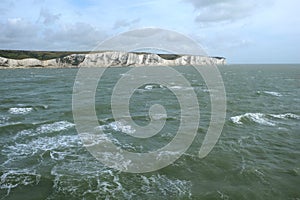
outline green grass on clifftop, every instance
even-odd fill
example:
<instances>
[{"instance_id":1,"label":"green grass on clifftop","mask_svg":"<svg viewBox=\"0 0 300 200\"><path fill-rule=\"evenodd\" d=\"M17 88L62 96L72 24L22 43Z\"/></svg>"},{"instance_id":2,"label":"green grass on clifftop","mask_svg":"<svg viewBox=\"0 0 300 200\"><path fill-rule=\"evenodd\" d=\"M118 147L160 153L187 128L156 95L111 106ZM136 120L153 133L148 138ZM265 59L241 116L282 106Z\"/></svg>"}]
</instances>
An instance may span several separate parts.
<instances>
[{"instance_id":1,"label":"green grass on clifftop","mask_svg":"<svg viewBox=\"0 0 300 200\"><path fill-rule=\"evenodd\" d=\"M88 53L90 52L84 51L42 51L35 51L17 50L0 50L0 56L3 57L12 59L16 59L35 58L41 60L46 60L58 58L67 56L73 54Z\"/></svg>"},{"instance_id":2,"label":"green grass on clifftop","mask_svg":"<svg viewBox=\"0 0 300 200\"><path fill-rule=\"evenodd\" d=\"M60 58L73 54L87 54L91 52L87 51L38 51L18 50L0 50L0 57L3 57L12 59L16 59L35 58L41 60L47 60L51 59ZM158 54L161 58L169 60L173 60L180 57L180 55L170 54ZM133 52L131 53L142 54L149 54L146 52Z\"/></svg>"},{"instance_id":3,"label":"green grass on clifftop","mask_svg":"<svg viewBox=\"0 0 300 200\"><path fill-rule=\"evenodd\" d=\"M60 58L73 54L85 54L92 53L89 51L38 51L18 50L0 50L0 57L3 57L11 59L16 59L35 58L41 60L47 60L51 59ZM173 54L156 54L159 56L164 59L169 60L174 60L182 56L183 55ZM141 54L149 54L149 52L132 52L130 53ZM223 57L212 57L218 59L223 59ZM94 53L97 52L105 52L103 51L94 51Z\"/></svg>"}]
</instances>

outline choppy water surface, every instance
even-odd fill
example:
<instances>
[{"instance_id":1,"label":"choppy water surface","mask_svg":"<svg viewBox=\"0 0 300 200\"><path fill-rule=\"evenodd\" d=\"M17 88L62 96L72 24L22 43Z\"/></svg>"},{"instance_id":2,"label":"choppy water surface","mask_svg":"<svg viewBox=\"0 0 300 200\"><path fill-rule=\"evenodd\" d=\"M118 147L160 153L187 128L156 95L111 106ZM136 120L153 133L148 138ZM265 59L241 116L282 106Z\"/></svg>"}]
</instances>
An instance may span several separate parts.
<instances>
[{"instance_id":1,"label":"choppy water surface","mask_svg":"<svg viewBox=\"0 0 300 200\"><path fill-rule=\"evenodd\" d=\"M84 147L75 129L72 113L72 92L77 69L20 69L0 70L0 199L295 199L300 199L299 187L300 183L300 65L235 65L219 67L224 80L227 94L227 118L221 137L212 152L205 159L199 159L197 155L207 129L210 117L209 91L202 80L191 67L180 67L176 68L189 80L198 96L201 109L201 120L196 138L187 152L171 165L156 172L137 174L124 173L106 167L97 161ZM142 86L134 93L130 105L131 115L138 125L149 123L148 108L154 104L161 104L166 108L168 116L157 116L156 120L166 120L165 128L156 136L147 141L135 143L126 140L126 134L134 130L122 120L116 121L112 118L110 100L112 89L117 80L124 75L129 68L113 68L108 70L99 85L96 97L96 107L100 128L106 132L106 137L113 139L115 143L126 150L141 152L163 147L173 138L178 128L180 109L177 99L167 88L150 83ZM186 89L173 85L175 89L182 90Z\"/></svg>"}]
</instances>

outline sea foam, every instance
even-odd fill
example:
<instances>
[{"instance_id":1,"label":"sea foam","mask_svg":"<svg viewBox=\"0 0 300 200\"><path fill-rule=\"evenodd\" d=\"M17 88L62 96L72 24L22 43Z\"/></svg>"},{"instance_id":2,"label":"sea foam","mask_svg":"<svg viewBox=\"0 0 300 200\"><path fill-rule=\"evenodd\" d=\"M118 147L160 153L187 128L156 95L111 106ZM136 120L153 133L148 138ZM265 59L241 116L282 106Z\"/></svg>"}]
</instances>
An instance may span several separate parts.
<instances>
[{"instance_id":1,"label":"sea foam","mask_svg":"<svg viewBox=\"0 0 300 200\"><path fill-rule=\"evenodd\" d=\"M129 125L128 125L123 121L114 121L116 122L112 122L106 125L102 125L98 127L97 128L101 130L107 130L111 129L115 131L122 132L127 134L131 134L135 132L136 130L132 127Z\"/></svg>"},{"instance_id":2,"label":"sea foam","mask_svg":"<svg viewBox=\"0 0 300 200\"><path fill-rule=\"evenodd\" d=\"M35 129L29 129L23 130L18 132L14 138L14 139L21 138L25 136L33 137L34 136L42 134L46 134L49 133L62 131L67 130L75 126L76 125L67 121L60 121L56 122L47 124L43 124L41 125Z\"/></svg>"},{"instance_id":3,"label":"sea foam","mask_svg":"<svg viewBox=\"0 0 300 200\"><path fill-rule=\"evenodd\" d=\"M270 116L275 118L282 119L300 119L300 116L292 113L287 113L283 114L270 114Z\"/></svg>"},{"instance_id":4,"label":"sea foam","mask_svg":"<svg viewBox=\"0 0 300 200\"><path fill-rule=\"evenodd\" d=\"M12 108L11 108L7 111L11 114L27 114L31 112L32 110L33 112L33 108L30 107L26 108L28 107L20 108L14 107Z\"/></svg>"},{"instance_id":5,"label":"sea foam","mask_svg":"<svg viewBox=\"0 0 300 200\"><path fill-rule=\"evenodd\" d=\"M281 93L273 91L257 91L257 94L261 94L261 93L273 96L279 97L283 96Z\"/></svg>"},{"instance_id":6,"label":"sea foam","mask_svg":"<svg viewBox=\"0 0 300 200\"><path fill-rule=\"evenodd\" d=\"M275 126L275 122L272 121L266 118L266 115L262 113L244 113L246 114L231 117L230 119L233 123L238 124L243 124L242 120L247 119L259 124L271 126Z\"/></svg>"},{"instance_id":7,"label":"sea foam","mask_svg":"<svg viewBox=\"0 0 300 200\"><path fill-rule=\"evenodd\" d=\"M259 124L271 126L275 126L276 124L276 122L272 120L279 119L300 119L300 116L292 113L276 114L272 114L254 113L244 113L246 114L231 117L230 120L235 124L243 124L243 120L251 120L251 121Z\"/></svg>"},{"instance_id":8,"label":"sea foam","mask_svg":"<svg viewBox=\"0 0 300 200\"><path fill-rule=\"evenodd\" d=\"M262 91L266 94L268 94L273 96L280 97L283 95L278 92L270 91Z\"/></svg>"},{"instance_id":9,"label":"sea foam","mask_svg":"<svg viewBox=\"0 0 300 200\"><path fill-rule=\"evenodd\" d=\"M0 178L0 189L8 190L6 196L8 196L11 190L19 186L36 185L39 183L41 177L42 176L34 171L31 171L27 169L21 169L17 170L10 170L6 172L3 172ZM2 199L5 197L1 198Z\"/></svg>"},{"instance_id":10,"label":"sea foam","mask_svg":"<svg viewBox=\"0 0 300 200\"><path fill-rule=\"evenodd\" d=\"M1 125L7 122L10 118L8 116L4 116L0 115L0 125Z\"/></svg>"},{"instance_id":11,"label":"sea foam","mask_svg":"<svg viewBox=\"0 0 300 200\"><path fill-rule=\"evenodd\" d=\"M66 130L75 126L75 124L65 121L57 121L59 122L55 122L51 124L44 124L39 127L38 127L36 131L42 133L57 132L61 131Z\"/></svg>"}]
</instances>

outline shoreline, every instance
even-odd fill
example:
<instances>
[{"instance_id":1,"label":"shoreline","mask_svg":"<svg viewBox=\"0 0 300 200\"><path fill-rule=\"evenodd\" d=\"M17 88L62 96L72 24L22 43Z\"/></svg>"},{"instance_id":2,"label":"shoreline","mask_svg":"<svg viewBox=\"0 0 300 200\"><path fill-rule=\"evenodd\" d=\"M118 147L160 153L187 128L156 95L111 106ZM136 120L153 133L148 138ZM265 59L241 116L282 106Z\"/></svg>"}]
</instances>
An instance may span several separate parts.
<instances>
[{"instance_id":1,"label":"shoreline","mask_svg":"<svg viewBox=\"0 0 300 200\"><path fill-rule=\"evenodd\" d=\"M75 54L71 54L66 56L58 57L46 60L43 60L32 57L30 58L19 59L7 58L0 55L0 69L25 68L68 68L91 67L120 67L129 66L133 67L144 66L177 66L200 65L222 65L226 64L226 59L222 57L212 57L196 55L165 54L159 54L139 52L132 52L110 51L105 51L101 52L81 53ZM61 52L64 54L67 52Z\"/></svg>"}]
</instances>

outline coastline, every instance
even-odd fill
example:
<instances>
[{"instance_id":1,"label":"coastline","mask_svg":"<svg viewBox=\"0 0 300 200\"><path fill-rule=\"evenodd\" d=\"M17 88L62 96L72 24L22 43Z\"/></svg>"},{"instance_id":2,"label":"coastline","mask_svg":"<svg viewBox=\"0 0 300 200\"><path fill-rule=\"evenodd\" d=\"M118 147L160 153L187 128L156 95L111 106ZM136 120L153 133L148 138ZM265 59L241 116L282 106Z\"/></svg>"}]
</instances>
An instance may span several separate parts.
<instances>
[{"instance_id":1,"label":"coastline","mask_svg":"<svg viewBox=\"0 0 300 200\"><path fill-rule=\"evenodd\" d=\"M177 66L200 65L223 65L226 63L226 59L222 57L212 57L196 55L189 55L167 54L159 54L140 52L132 52L110 51L104 51L102 52L80 53L76 53L70 52L70 55L62 56L57 52L58 56L51 59L44 60L31 57L20 59L11 58L7 57L0 56L0 69L30 68L67 68L90 67L119 67L130 66L134 67L143 66ZM19 56L17 55L18 51L15 51L15 57ZM68 52L61 52L62 55L64 55ZM55 56L55 52L50 52L54 53Z\"/></svg>"}]
</instances>

